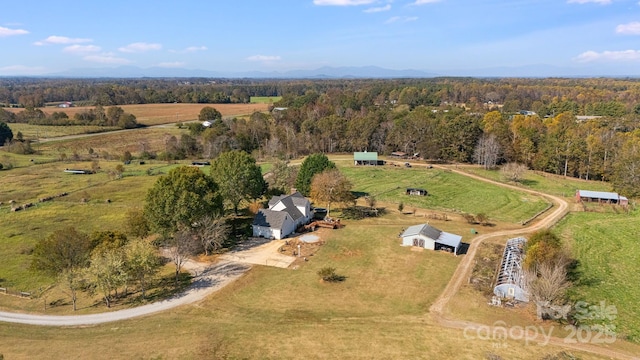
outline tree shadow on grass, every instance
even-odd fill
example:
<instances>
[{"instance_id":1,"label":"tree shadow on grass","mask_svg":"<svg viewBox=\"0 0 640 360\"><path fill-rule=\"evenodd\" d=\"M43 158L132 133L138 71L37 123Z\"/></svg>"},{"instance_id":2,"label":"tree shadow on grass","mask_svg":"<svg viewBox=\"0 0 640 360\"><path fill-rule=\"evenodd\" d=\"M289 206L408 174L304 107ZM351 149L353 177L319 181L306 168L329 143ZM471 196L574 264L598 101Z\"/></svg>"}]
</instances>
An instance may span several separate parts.
<instances>
[{"instance_id":1,"label":"tree shadow on grass","mask_svg":"<svg viewBox=\"0 0 640 360\"><path fill-rule=\"evenodd\" d=\"M598 278L598 277L591 274L585 274L584 270L581 266L579 260L575 259L568 264L567 269L567 279L571 282L576 286L584 286L588 287L595 286L601 283L602 279Z\"/></svg>"},{"instance_id":2,"label":"tree shadow on grass","mask_svg":"<svg viewBox=\"0 0 640 360\"><path fill-rule=\"evenodd\" d=\"M168 275L156 279L148 284L145 297L142 296L142 292L139 290L125 298L123 303L130 305L137 305L159 301L175 296L184 292L191 284L193 277L190 273L179 273L177 285L175 274Z\"/></svg>"},{"instance_id":3,"label":"tree shadow on grass","mask_svg":"<svg viewBox=\"0 0 640 360\"><path fill-rule=\"evenodd\" d=\"M368 192L356 191L351 191L351 193L356 199L369 196L370 194Z\"/></svg>"},{"instance_id":4,"label":"tree shadow on grass","mask_svg":"<svg viewBox=\"0 0 640 360\"><path fill-rule=\"evenodd\" d=\"M537 180L523 179L519 181L520 184L528 187L532 187L538 184L539 183Z\"/></svg>"}]
</instances>

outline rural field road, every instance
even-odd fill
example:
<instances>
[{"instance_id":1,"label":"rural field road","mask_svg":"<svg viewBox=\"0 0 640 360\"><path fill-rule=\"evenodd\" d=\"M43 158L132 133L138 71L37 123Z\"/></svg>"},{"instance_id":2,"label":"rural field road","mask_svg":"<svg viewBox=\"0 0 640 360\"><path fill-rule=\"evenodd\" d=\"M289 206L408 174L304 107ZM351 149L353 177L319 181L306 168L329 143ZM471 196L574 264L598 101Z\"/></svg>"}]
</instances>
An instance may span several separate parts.
<instances>
[{"instance_id":1,"label":"rural field road","mask_svg":"<svg viewBox=\"0 0 640 360\"><path fill-rule=\"evenodd\" d=\"M183 266L195 274L195 280L186 291L165 300L129 309L96 314L59 316L27 314L21 313L0 312L0 321L6 322L45 326L71 326L92 325L128 319L148 315L180 306L197 302L224 287L238 278L250 269L249 265L226 261L222 261L212 265L188 262Z\"/></svg>"},{"instance_id":2,"label":"rural field road","mask_svg":"<svg viewBox=\"0 0 640 360\"><path fill-rule=\"evenodd\" d=\"M445 316L444 310L449 302L459 290L462 285L469 277L473 267L476 252L479 246L484 240L495 237L508 236L518 236L551 227L567 214L568 204L564 199L536 191L498 182L465 172L447 167L439 166L437 167L482 181L509 188L541 196L548 199L554 203L554 209L543 217L536 220L530 225L521 229L501 231L481 235L476 237L444 290L429 309L432 318L441 326L454 329L467 329L474 330L483 329L492 334L495 327L483 324L449 318ZM552 345L618 359L640 359L638 356L612 349L586 343L570 343L564 338L552 337L547 340ZM544 340L542 334L528 332L527 336L531 340L541 344Z\"/></svg>"}]
</instances>

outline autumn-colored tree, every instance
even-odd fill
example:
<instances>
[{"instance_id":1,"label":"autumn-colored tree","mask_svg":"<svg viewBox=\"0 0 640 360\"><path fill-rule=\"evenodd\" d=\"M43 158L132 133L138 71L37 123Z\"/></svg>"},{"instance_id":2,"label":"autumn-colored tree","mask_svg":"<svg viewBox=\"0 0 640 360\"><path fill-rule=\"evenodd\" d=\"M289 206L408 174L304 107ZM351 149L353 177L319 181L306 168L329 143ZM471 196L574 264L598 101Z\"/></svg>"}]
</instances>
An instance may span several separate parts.
<instances>
[{"instance_id":1,"label":"autumn-colored tree","mask_svg":"<svg viewBox=\"0 0 640 360\"><path fill-rule=\"evenodd\" d=\"M139 238L128 243L124 248L125 264L128 275L137 282L140 286L142 297L145 298L146 294L147 283L158 271L162 265L162 262L160 258L157 254L157 250L149 241Z\"/></svg>"},{"instance_id":2,"label":"autumn-colored tree","mask_svg":"<svg viewBox=\"0 0 640 360\"><path fill-rule=\"evenodd\" d=\"M634 197L640 195L640 130L636 130L634 133L625 135L623 145L620 150L614 166L612 177L612 181L615 189L627 197Z\"/></svg>"},{"instance_id":3,"label":"autumn-colored tree","mask_svg":"<svg viewBox=\"0 0 640 360\"><path fill-rule=\"evenodd\" d=\"M327 203L327 215L331 214L330 213L332 203L345 203L352 202L354 198L351 192L352 185L340 171L336 169L330 169L314 176L311 185L310 197L315 201L322 203Z\"/></svg>"},{"instance_id":4,"label":"autumn-colored tree","mask_svg":"<svg viewBox=\"0 0 640 360\"><path fill-rule=\"evenodd\" d=\"M300 193L306 196L310 195L310 189L312 180L315 175L324 171L327 169L331 169L335 168L335 164L329 160L327 156L320 153L316 153L308 156L302 163L296 179L295 186Z\"/></svg>"},{"instance_id":5,"label":"autumn-colored tree","mask_svg":"<svg viewBox=\"0 0 640 360\"><path fill-rule=\"evenodd\" d=\"M569 258L563 248L560 238L550 230L545 229L533 233L526 244L526 256L523 265L525 269L531 270L542 264L564 263L566 266L566 260Z\"/></svg>"}]
</instances>

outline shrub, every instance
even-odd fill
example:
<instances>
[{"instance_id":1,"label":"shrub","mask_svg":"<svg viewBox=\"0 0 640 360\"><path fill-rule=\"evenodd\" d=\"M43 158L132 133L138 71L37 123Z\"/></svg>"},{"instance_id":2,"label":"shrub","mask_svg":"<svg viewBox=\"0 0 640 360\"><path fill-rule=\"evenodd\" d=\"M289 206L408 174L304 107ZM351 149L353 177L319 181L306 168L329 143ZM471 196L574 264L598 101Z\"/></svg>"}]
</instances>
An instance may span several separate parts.
<instances>
[{"instance_id":1,"label":"shrub","mask_svg":"<svg viewBox=\"0 0 640 360\"><path fill-rule=\"evenodd\" d=\"M400 202L398 206L398 211L403 212L404 208L404 206L403 202Z\"/></svg>"},{"instance_id":2,"label":"shrub","mask_svg":"<svg viewBox=\"0 0 640 360\"><path fill-rule=\"evenodd\" d=\"M317 273L321 278L323 281L330 282L341 282L345 280L346 278L345 276L336 274L336 269L332 267L322 267Z\"/></svg>"},{"instance_id":3,"label":"shrub","mask_svg":"<svg viewBox=\"0 0 640 360\"><path fill-rule=\"evenodd\" d=\"M463 218L470 224L476 224L476 220L474 216L471 214L466 213L462 214Z\"/></svg>"}]
</instances>

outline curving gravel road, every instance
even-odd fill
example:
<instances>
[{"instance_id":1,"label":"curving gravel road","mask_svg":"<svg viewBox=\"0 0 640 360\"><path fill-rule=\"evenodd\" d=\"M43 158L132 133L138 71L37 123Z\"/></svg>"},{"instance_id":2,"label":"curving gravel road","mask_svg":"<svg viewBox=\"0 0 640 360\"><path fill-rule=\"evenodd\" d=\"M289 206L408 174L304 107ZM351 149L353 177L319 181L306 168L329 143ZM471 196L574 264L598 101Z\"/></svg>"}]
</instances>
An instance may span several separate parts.
<instances>
[{"instance_id":1,"label":"curving gravel road","mask_svg":"<svg viewBox=\"0 0 640 360\"><path fill-rule=\"evenodd\" d=\"M521 229L501 231L481 235L476 237L444 290L428 310L431 316L438 325L449 328L462 330L471 329L481 329L490 333L494 333L496 327L483 324L451 318L445 315L446 306L463 284L469 277L473 267L476 252L480 244L487 239L499 236L516 236L534 232L543 229L551 227L565 216L568 212L568 204L563 198L498 182L459 170L438 166L440 168L445 169L482 181L509 188L545 197L554 203L554 208L541 218L535 221L530 225ZM578 342L574 343L568 342L566 338L551 337L544 340L542 334L526 332L529 340L541 343L545 341L556 346L590 353L617 359L634 360L640 359L638 356L617 350L591 344Z\"/></svg>"},{"instance_id":2,"label":"curving gravel road","mask_svg":"<svg viewBox=\"0 0 640 360\"><path fill-rule=\"evenodd\" d=\"M168 299L134 308L96 314L82 315L60 315L62 316L28 314L20 313L0 312L0 321L6 322L45 326L69 326L92 325L134 318L148 315L180 306L197 302L203 299L210 294L222 288L237 279L250 269L249 265L226 261L222 261L210 267L202 264L188 263L184 266L196 274L195 280L186 291Z\"/></svg>"}]
</instances>

